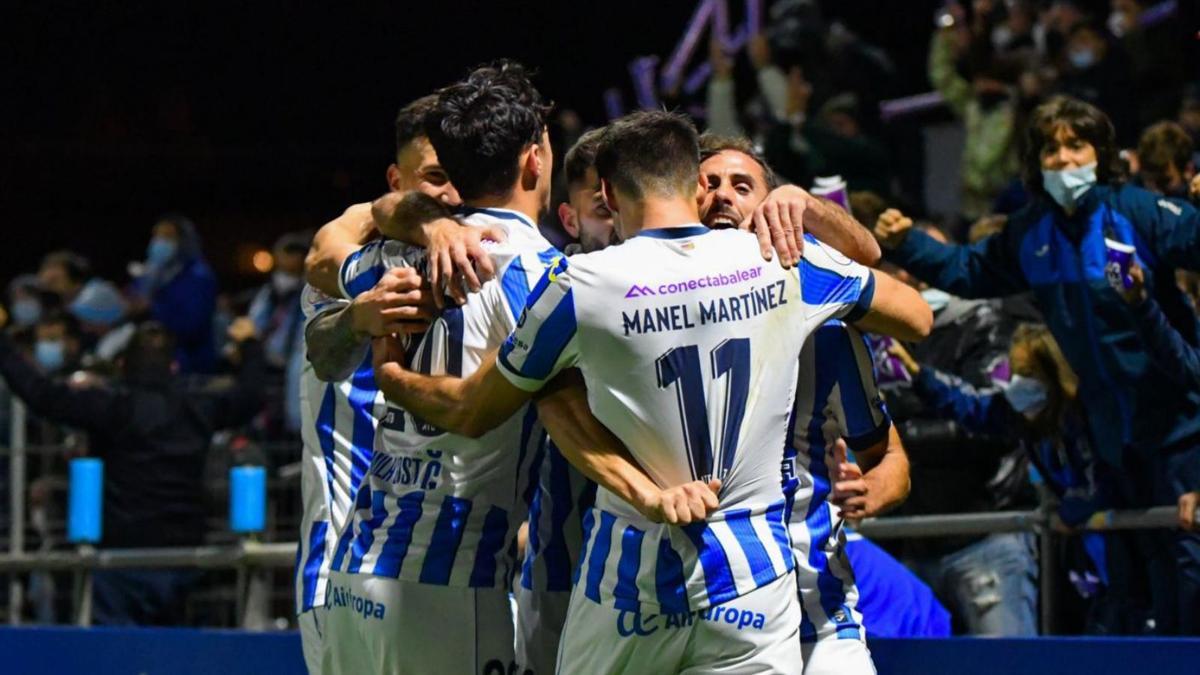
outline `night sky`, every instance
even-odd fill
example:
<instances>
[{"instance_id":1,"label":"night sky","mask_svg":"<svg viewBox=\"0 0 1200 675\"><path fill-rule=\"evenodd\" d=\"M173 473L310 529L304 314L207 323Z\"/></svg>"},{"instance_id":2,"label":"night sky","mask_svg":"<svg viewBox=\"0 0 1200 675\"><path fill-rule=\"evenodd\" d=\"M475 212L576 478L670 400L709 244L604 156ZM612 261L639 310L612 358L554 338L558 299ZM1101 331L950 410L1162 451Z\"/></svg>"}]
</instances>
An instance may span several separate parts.
<instances>
[{"instance_id":1,"label":"night sky","mask_svg":"<svg viewBox=\"0 0 1200 675\"><path fill-rule=\"evenodd\" d=\"M166 211L186 212L198 223L211 262L228 285L245 285L254 279L237 275L237 247L267 246L281 232L320 225L349 204L380 195L392 149L391 122L398 106L462 75L474 64L505 55L538 68L537 85L561 107L576 109L587 123L604 122L601 91L616 84L633 101L626 64L636 55L667 55L681 35L695 4L676 0L638 0L527 2L343 3L351 7L306 8L304 3L257 0L251 3L90 3L6 2L1 31L5 51L0 129L3 232L0 280L34 268L43 252L68 245L91 257L99 272L121 282L126 262L141 256L155 216ZM900 66L899 92L925 92L924 59L937 0L827 2L827 14L842 17L861 35L887 49ZM741 3L732 0L736 24Z\"/></svg>"}]
</instances>

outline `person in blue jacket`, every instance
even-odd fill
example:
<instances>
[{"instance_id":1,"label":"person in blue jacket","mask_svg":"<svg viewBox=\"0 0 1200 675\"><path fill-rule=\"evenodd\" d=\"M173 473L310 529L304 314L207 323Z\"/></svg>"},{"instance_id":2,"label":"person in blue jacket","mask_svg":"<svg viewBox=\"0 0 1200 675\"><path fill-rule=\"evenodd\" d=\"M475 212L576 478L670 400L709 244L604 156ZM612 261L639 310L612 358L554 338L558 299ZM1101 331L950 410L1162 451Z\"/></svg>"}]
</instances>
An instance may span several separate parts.
<instances>
[{"instance_id":1,"label":"person in blue jacket","mask_svg":"<svg viewBox=\"0 0 1200 675\"><path fill-rule=\"evenodd\" d=\"M1142 320L1106 280L1107 238L1135 247L1134 261L1142 268L1147 295L1154 299L1169 325L1193 348L1198 344L1198 319L1174 282L1176 268L1200 270L1200 216L1195 207L1122 183L1112 125L1106 114L1089 104L1070 98L1055 98L1034 110L1027 129L1023 174L1033 201L1010 219L1004 230L968 246L942 244L911 228L911 221L895 211L885 212L874 228L888 259L933 286L964 298L997 297L1029 291L1080 382L1079 393L1098 458L1122 473L1117 507L1175 505L1186 484L1194 485L1200 471L1200 384L1177 385L1178 372L1151 355L1152 347L1138 327ZM1200 633L1200 535L1180 532L1174 536L1174 549L1163 533L1161 555L1175 557L1179 598L1178 606L1156 610L1156 630L1163 633Z\"/></svg>"},{"instance_id":2,"label":"person in blue jacket","mask_svg":"<svg viewBox=\"0 0 1200 675\"><path fill-rule=\"evenodd\" d=\"M178 214L161 217L154 227L147 249L143 271L134 284L136 298L153 319L164 325L176 341L176 360L181 373L212 373L218 360L212 328L216 302L217 284L215 275L203 257L198 233L191 220Z\"/></svg>"}]
</instances>

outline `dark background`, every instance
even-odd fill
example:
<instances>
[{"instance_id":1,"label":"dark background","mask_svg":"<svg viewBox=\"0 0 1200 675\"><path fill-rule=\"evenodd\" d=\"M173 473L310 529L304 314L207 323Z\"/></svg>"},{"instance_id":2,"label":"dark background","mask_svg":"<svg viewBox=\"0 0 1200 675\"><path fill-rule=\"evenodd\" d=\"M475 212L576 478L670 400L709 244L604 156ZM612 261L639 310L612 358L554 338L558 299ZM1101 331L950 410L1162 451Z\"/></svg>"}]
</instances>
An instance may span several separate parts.
<instances>
[{"instance_id":1,"label":"dark background","mask_svg":"<svg viewBox=\"0 0 1200 675\"><path fill-rule=\"evenodd\" d=\"M633 56L655 54L665 58L680 38L696 4L679 0L496 2L365 2L334 8L269 0L251 2L7 3L3 11L4 93L0 123L3 246L0 250L1 280L35 268L42 253L69 245L90 257L100 274L122 282L126 261L141 258L154 217L169 210L187 213L198 223L210 261L228 286L248 284L246 258L284 231L318 226L348 206L381 194L392 149L391 120L400 105L458 77L474 64L505 55L538 68L538 87L561 107L576 109L588 125L604 122L601 93L611 85L623 88L627 105L633 102L627 67ZM843 0L822 3L827 17L840 18L864 38L888 50L901 75L890 87L896 94L928 91L923 66L938 0ZM741 2L731 2L732 24L741 24Z\"/></svg>"}]
</instances>

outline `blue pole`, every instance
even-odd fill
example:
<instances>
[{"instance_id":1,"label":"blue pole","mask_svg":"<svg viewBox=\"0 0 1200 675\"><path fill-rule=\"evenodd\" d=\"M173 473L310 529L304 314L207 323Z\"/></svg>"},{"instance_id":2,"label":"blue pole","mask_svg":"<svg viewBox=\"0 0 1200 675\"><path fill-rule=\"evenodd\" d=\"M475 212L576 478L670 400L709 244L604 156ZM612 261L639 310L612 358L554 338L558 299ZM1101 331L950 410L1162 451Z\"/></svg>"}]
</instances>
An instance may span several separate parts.
<instances>
[{"instance_id":1,"label":"blue pole","mask_svg":"<svg viewBox=\"0 0 1200 675\"><path fill-rule=\"evenodd\" d=\"M75 543L98 543L101 537L102 525L103 461L96 458L78 458L70 461L69 509L68 514L68 541Z\"/></svg>"}]
</instances>

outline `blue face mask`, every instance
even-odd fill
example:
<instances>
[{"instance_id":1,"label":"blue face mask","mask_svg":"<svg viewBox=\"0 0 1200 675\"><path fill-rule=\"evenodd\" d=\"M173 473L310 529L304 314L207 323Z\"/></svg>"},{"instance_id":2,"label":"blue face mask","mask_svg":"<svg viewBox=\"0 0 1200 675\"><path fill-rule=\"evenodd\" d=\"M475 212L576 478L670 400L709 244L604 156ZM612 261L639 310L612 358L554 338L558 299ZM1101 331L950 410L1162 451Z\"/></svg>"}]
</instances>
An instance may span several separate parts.
<instances>
[{"instance_id":1,"label":"blue face mask","mask_svg":"<svg viewBox=\"0 0 1200 675\"><path fill-rule=\"evenodd\" d=\"M1096 55L1093 49L1082 48L1068 51L1068 58L1073 67L1079 70L1086 70L1096 63Z\"/></svg>"},{"instance_id":2,"label":"blue face mask","mask_svg":"<svg viewBox=\"0 0 1200 675\"><path fill-rule=\"evenodd\" d=\"M1084 194L1096 184L1096 172L1097 164L1094 162L1074 169L1052 170L1042 169L1043 187L1053 200L1066 210L1073 210L1079 199Z\"/></svg>"},{"instance_id":3,"label":"blue face mask","mask_svg":"<svg viewBox=\"0 0 1200 675\"><path fill-rule=\"evenodd\" d=\"M147 247L146 258L146 263L153 266L165 264L170 261L175 255L178 249L178 245L176 241L160 237L153 237Z\"/></svg>"},{"instance_id":4,"label":"blue face mask","mask_svg":"<svg viewBox=\"0 0 1200 675\"><path fill-rule=\"evenodd\" d=\"M921 291L921 295L934 313L939 312L947 306L952 296L948 293L942 290L934 288L929 288Z\"/></svg>"},{"instance_id":5,"label":"blue face mask","mask_svg":"<svg viewBox=\"0 0 1200 675\"><path fill-rule=\"evenodd\" d=\"M48 373L52 373L56 372L62 368L65 361L65 346L63 340L40 340L35 343L34 355L36 360L43 370Z\"/></svg>"},{"instance_id":6,"label":"blue face mask","mask_svg":"<svg viewBox=\"0 0 1200 675\"><path fill-rule=\"evenodd\" d=\"M1004 395L1014 410L1029 419L1036 417L1045 407L1048 399L1048 391L1044 384L1036 379L1013 375L1011 381L1003 390Z\"/></svg>"},{"instance_id":7,"label":"blue face mask","mask_svg":"<svg viewBox=\"0 0 1200 675\"><path fill-rule=\"evenodd\" d=\"M41 305L37 300L30 298L24 298L16 301L12 304L11 311L12 319L17 326L30 326L36 324L40 318L42 313L42 309Z\"/></svg>"}]
</instances>

